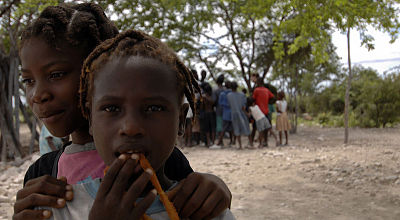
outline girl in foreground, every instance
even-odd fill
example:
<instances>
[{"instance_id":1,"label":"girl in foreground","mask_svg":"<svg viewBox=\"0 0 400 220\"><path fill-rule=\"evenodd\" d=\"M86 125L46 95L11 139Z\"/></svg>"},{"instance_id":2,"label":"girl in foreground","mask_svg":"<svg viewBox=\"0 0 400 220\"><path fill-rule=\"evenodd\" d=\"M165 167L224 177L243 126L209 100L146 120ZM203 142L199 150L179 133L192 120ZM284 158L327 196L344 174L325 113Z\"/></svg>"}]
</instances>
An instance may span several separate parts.
<instances>
[{"instance_id":1,"label":"girl in foreground","mask_svg":"<svg viewBox=\"0 0 400 220\"><path fill-rule=\"evenodd\" d=\"M164 173L165 162L173 150L179 134L183 134L185 129L185 120L189 105L183 102L185 94L192 109L196 111L194 103L195 91L200 92L199 87L192 74L177 57L173 51L157 39L138 31L130 30L120 34L116 37L101 44L90 54L84 64L81 78L80 103L83 114L91 121L90 128L98 152L106 164L110 167L100 186L90 214L89 219L139 219L145 212L154 219L168 219L167 213L159 207L155 192L148 184L152 171L147 169L142 173L137 161L140 153L147 158L154 169L164 191L172 190L176 185L176 181L170 180ZM216 219L234 219L228 208ZM219 199L212 195L207 199L212 200ZM89 193L83 191L75 191L84 195Z\"/></svg>"},{"instance_id":2,"label":"girl in foreground","mask_svg":"<svg viewBox=\"0 0 400 220\"><path fill-rule=\"evenodd\" d=\"M87 120L82 115L78 106L79 98L78 94L80 73L83 62L89 53L104 40L114 37L118 32L116 28L98 5L86 3L72 6L48 6L33 23L23 33L20 47L22 78L26 87L27 101L34 114L40 119L53 135L60 137L71 135L72 143L61 150L52 152L44 155L33 164L26 173L24 181L24 188L17 193L17 200L14 206L14 214L13 219L48 219L52 214L50 210L34 210L35 206L45 206L59 208L65 207L66 201L73 199L72 184L103 177L104 164L94 147ZM222 200L225 208L229 206L230 200L230 194L225 185L221 180L214 176L207 174L194 173L185 157L178 149L174 148L173 152L168 160L165 172L172 179L179 181L185 179L181 189L173 201L182 217L197 216L197 210L202 210L206 205L217 206L208 202L205 197L196 196L197 191L203 192L212 189L212 194L217 193Z\"/></svg>"}]
</instances>

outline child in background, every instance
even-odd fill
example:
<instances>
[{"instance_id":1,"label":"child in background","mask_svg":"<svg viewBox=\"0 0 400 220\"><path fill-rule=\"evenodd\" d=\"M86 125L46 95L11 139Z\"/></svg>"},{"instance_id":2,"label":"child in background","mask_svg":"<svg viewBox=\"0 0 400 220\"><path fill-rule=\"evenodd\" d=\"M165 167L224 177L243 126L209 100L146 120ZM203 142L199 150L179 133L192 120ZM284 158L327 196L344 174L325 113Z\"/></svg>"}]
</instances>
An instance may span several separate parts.
<instances>
[{"instance_id":1,"label":"child in background","mask_svg":"<svg viewBox=\"0 0 400 220\"><path fill-rule=\"evenodd\" d=\"M265 137L265 132L266 132L272 127L268 120L265 116L261 110L255 103L254 99L250 98L249 103L250 101L251 105L249 108L251 114L255 120L257 130L259 133L259 144L258 148L261 148L263 143L263 137Z\"/></svg>"},{"instance_id":2,"label":"child in background","mask_svg":"<svg viewBox=\"0 0 400 220\"><path fill-rule=\"evenodd\" d=\"M42 125L42 126L39 139L39 150L40 156L41 156L47 153L61 149L68 141L69 140L69 136L63 138L59 138L52 135L50 133L46 127L47 126Z\"/></svg>"},{"instance_id":3,"label":"child in background","mask_svg":"<svg viewBox=\"0 0 400 220\"><path fill-rule=\"evenodd\" d=\"M184 146L187 147L191 147L192 145L192 138L191 140L192 132L192 128L193 116L193 112L191 108L189 106L188 114L187 112L186 119L186 123L184 137ZM185 104L186 103L188 103L188 101L186 97L184 99Z\"/></svg>"},{"instance_id":4,"label":"child in background","mask_svg":"<svg viewBox=\"0 0 400 220\"><path fill-rule=\"evenodd\" d=\"M232 92L231 92L227 95L227 99L231 110L231 116L233 131L235 138L238 142L239 146L239 149L242 149L241 139L241 135L245 135L246 136L250 135L249 121L245 113L246 103L247 102L246 97L242 92L238 92L237 90L238 86L236 82L232 82L231 84Z\"/></svg>"},{"instance_id":5,"label":"child in background","mask_svg":"<svg viewBox=\"0 0 400 220\"><path fill-rule=\"evenodd\" d=\"M202 89L203 91L203 99L201 105L202 112L203 116L200 121L200 125L201 131L204 136L205 146L209 147L214 144L215 138L215 131L216 123L215 114L213 109L214 105L214 102L212 98L212 88L208 83L204 83L204 85Z\"/></svg>"},{"instance_id":6,"label":"child in background","mask_svg":"<svg viewBox=\"0 0 400 220\"><path fill-rule=\"evenodd\" d=\"M224 79L224 75L219 75L216 81L217 85L217 88L214 92L213 90L212 96L215 108L216 123L215 128L215 137L219 137L221 132L222 132L222 126L223 122L222 115L222 107L219 103L219 94L226 89L223 87ZM220 148L218 145L215 144L209 148L213 149L216 148Z\"/></svg>"},{"instance_id":7,"label":"child in background","mask_svg":"<svg viewBox=\"0 0 400 220\"><path fill-rule=\"evenodd\" d=\"M289 122L287 114L287 103L285 99L285 94L283 91L279 91L281 92L278 92L278 98L277 96L278 101L276 102L277 110L276 128L279 132L279 137L280 145L282 145L282 131L284 131L285 135L286 142L285 145L288 145L288 132L291 128L290 122Z\"/></svg>"},{"instance_id":8,"label":"child in background","mask_svg":"<svg viewBox=\"0 0 400 220\"><path fill-rule=\"evenodd\" d=\"M110 167L107 174L102 182L90 213L89 219L127 219L142 216L145 211L152 219L168 219L166 212L160 207L158 199L152 203L156 196L154 191L147 185L152 171L141 172L137 160L139 153L144 154L154 169L164 191L172 190L176 186L176 182L169 179L164 172L165 162L174 148L177 135L184 132L185 117L189 107L187 103L183 103L183 97L186 96L191 107L195 113L195 90L199 93L200 89L192 74L177 57L173 51L157 39L138 31L130 30L120 34L112 40L105 42L94 50L89 56L84 65L81 78L81 106L83 114L91 120L91 129L96 147L104 162ZM215 219L235 219L228 209L227 209ZM76 191L76 193L85 195L85 191ZM131 206L136 202L136 206Z\"/></svg>"},{"instance_id":9,"label":"child in background","mask_svg":"<svg viewBox=\"0 0 400 220\"><path fill-rule=\"evenodd\" d=\"M230 141L229 145L235 144L234 143L233 130L231 118L231 110L227 99L227 95L231 92L232 92L231 87L231 82L229 81L225 81L225 85L226 89L221 92L218 99L218 104L221 106L222 110L222 119L223 121L222 126L222 130L219 136L219 139L217 145L222 146L224 146L223 142L223 138L226 132L230 133L229 134Z\"/></svg>"},{"instance_id":10,"label":"child in background","mask_svg":"<svg viewBox=\"0 0 400 220\"><path fill-rule=\"evenodd\" d=\"M253 92L253 98L255 102L259 107L266 117L268 117L269 110L268 106L269 102L270 99L274 97L274 96L269 89L267 89L264 85L263 79L261 78L257 78L256 81L256 87ZM263 146L268 146L268 132L271 132L276 141L276 146L280 145L279 144L277 137L273 131L271 126L271 128L267 129L267 132L265 133ZM270 123L271 125L271 120Z\"/></svg>"},{"instance_id":11,"label":"child in background","mask_svg":"<svg viewBox=\"0 0 400 220\"><path fill-rule=\"evenodd\" d=\"M34 210L35 206L44 206L60 208L65 206L66 201L71 200L73 194L72 187L66 183L71 183L84 181L88 178L92 179L103 176L104 164L94 147L92 136L89 133L88 122L83 116L78 106L79 98L78 94L80 74L83 62L87 55L99 44L103 41L114 36L118 33L117 29L105 15L101 7L91 3L73 5L51 6L44 9L37 19L33 21L29 27L23 31L20 48L22 80L25 86L27 97L27 102L35 115L39 118L53 135L60 137L71 135L72 144L66 145L60 150L51 152L40 157L27 171L24 180L24 188L18 191L14 211L13 219L39 219L48 218L52 215L50 210ZM167 161L166 172L168 177L175 180L185 179L184 185L190 192L186 195L179 193L174 201L177 209L181 211L182 216L189 216L198 209L193 205L192 209L186 205L194 200L204 200L195 196L195 191L203 189L213 189L224 201L225 207L219 208L219 212L229 206L225 202L230 200L230 194L226 187L221 180L208 174L193 173L185 156L175 147L173 152ZM72 177L66 179L60 171L60 168ZM64 160L61 155L68 155L70 160ZM80 177L75 176L76 172Z\"/></svg>"},{"instance_id":12,"label":"child in background","mask_svg":"<svg viewBox=\"0 0 400 220\"><path fill-rule=\"evenodd\" d=\"M200 93L197 93L195 94L196 98L196 107L198 110L194 115L192 123L192 133L195 144L193 145L199 145L201 141L200 124L200 113L199 108L200 110L201 104L200 97ZM196 81L200 84L200 82L198 79L198 75L196 70L195 69L191 69L191 70Z\"/></svg>"}]
</instances>

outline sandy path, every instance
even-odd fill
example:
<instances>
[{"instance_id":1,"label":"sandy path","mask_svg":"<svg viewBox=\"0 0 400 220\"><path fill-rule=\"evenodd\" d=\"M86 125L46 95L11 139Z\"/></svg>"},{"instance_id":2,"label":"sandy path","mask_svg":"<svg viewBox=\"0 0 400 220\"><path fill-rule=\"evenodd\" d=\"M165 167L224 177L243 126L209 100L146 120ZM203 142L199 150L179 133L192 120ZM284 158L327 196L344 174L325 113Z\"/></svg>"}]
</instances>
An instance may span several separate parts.
<instances>
[{"instance_id":1,"label":"sandy path","mask_svg":"<svg viewBox=\"0 0 400 220\"><path fill-rule=\"evenodd\" d=\"M232 210L237 219L400 219L400 160L400 129L356 129L351 131L351 144L347 146L342 145L343 129L323 129L315 128L300 128L298 134L290 136L290 146L281 148L268 148L241 151L234 149L211 150L204 148L188 148L182 149L196 171L213 173L224 179L233 193Z\"/></svg>"},{"instance_id":2,"label":"sandy path","mask_svg":"<svg viewBox=\"0 0 400 220\"><path fill-rule=\"evenodd\" d=\"M299 133L290 136L290 146L279 148L274 147L252 150L248 149L242 150L231 148L212 150L202 147L184 148L183 151L196 171L213 173L219 176L227 183L233 194L232 211L238 219L375 219L400 219L400 129L352 129L350 136L350 145L343 146L343 129L336 129L312 127L299 127ZM15 200L15 194L21 183L25 171L31 161L27 161L24 165L18 167L7 165L8 169L0 171L0 215L5 219L11 219L12 211L12 205Z\"/></svg>"}]
</instances>

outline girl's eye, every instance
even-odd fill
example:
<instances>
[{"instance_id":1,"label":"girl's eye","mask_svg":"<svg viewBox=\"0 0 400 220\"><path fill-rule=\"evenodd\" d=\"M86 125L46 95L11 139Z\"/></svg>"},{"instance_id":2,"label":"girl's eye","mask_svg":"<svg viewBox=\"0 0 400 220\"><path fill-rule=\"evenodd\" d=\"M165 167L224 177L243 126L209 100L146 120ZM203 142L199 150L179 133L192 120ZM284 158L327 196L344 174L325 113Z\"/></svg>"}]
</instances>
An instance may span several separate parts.
<instances>
[{"instance_id":1,"label":"girl's eye","mask_svg":"<svg viewBox=\"0 0 400 220\"><path fill-rule=\"evenodd\" d=\"M24 78L23 80L22 78L22 83L25 85L31 85L33 83L33 79L28 78Z\"/></svg>"},{"instance_id":2,"label":"girl's eye","mask_svg":"<svg viewBox=\"0 0 400 220\"><path fill-rule=\"evenodd\" d=\"M148 112L159 112L164 110L166 109L162 106L156 105L150 105L152 106L148 106L145 111Z\"/></svg>"},{"instance_id":3,"label":"girl's eye","mask_svg":"<svg viewBox=\"0 0 400 220\"><path fill-rule=\"evenodd\" d=\"M120 110L120 108L116 106L113 105L111 106L104 107L104 111L109 112L119 112Z\"/></svg>"},{"instance_id":4,"label":"girl's eye","mask_svg":"<svg viewBox=\"0 0 400 220\"><path fill-rule=\"evenodd\" d=\"M51 73L49 78L52 79L56 79L60 78L66 74L67 73L63 72L59 71L60 72L55 72Z\"/></svg>"}]
</instances>

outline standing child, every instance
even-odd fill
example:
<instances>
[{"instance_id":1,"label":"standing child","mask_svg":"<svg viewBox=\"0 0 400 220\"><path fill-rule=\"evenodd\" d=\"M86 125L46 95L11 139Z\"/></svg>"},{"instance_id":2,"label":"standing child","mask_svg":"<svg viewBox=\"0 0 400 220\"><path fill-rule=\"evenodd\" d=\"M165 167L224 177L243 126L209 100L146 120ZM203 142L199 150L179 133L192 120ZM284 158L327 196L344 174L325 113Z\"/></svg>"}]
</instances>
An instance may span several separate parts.
<instances>
[{"instance_id":1,"label":"standing child","mask_svg":"<svg viewBox=\"0 0 400 220\"><path fill-rule=\"evenodd\" d=\"M219 136L222 131L222 122L223 124L222 115L222 108L218 101L220 93L226 89L223 87L224 79L224 75L219 75L216 81L218 88L214 91L213 92L213 98L214 104L216 111L215 110L216 116L216 137L220 137Z\"/></svg>"},{"instance_id":2,"label":"standing child","mask_svg":"<svg viewBox=\"0 0 400 220\"><path fill-rule=\"evenodd\" d=\"M158 199L152 203L155 198L155 193L147 184L152 173L149 169L140 174L140 168L137 163L138 154L144 154L154 169L164 191L172 190L176 186L176 182L169 179L164 172L165 161L173 151L177 136L184 131L184 123L186 114L188 110L188 104L183 102L184 95L195 113L195 91L199 91L199 87L192 74L177 57L175 53L159 40L139 31L129 30L106 42L95 49L85 62L81 79L81 106L83 114L91 120L91 129L96 147L104 162L111 168L100 185L99 189L88 219L121 219L138 218L145 212L155 219L168 219L166 212L160 205ZM217 219L235 219L227 208ZM75 192L80 195L89 194L83 190ZM136 206L131 206L136 202Z\"/></svg>"},{"instance_id":3,"label":"standing child","mask_svg":"<svg viewBox=\"0 0 400 220\"><path fill-rule=\"evenodd\" d=\"M231 84L232 92L227 95L227 99L231 110L231 117L233 130L235 137L235 138L238 142L239 145L239 149L242 149L241 139L241 135L245 135L246 136L250 135L249 122L247 117L245 113L246 103L246 97L242 92L238 92L237 90L238 86L236 82L232 82Z\"/></svg>"},{"instance_id":4,"label":"standing child","mask_svg":"<svg viewBox=\"0 0 400 220\"><path fill-rule=\"evenodd\" d=\"M285 135L286 142L285 145L288 145L288 132L291 128L290 122L289 122L287 114L287 103L285 99L285 93L282 91L281 90L278 94L278 100L276 103L277 107L277 111L276 128L279 132L279 137L280 145L282 145L282 131L284 131Z\"/></svg>"},{"instance_id":5,"label":"standing child","mask_svg":"<svg viewBox=\"0 0 400 220\"><path fill-rule=\"evenodd\" d=\"M200 122L201 131L204 136L205 146L209 147L214 144L215 138L215 129L216 123L215 114L213 109L214 105L214 102L212 98L212 87L207 83L205 83L203 88L201 89L204 91L203 95L203 99L201 105L202 112L203 116Z\"/></svg>"},{"instance_id":6,"label":"standing child","mask_svg":"<svg viewBox=\"0 0 400 220\"><path fill-rule=\"evenodd\" d=\"M257 130L259 133L259 146L257 147L261 148L262 146L263 141L263 137L265 137L265 132L272 127L269 121L261 110L255 103L254 99L250 98L250 100L249 101L251 106L249 108L251 114L255 121Z\"/></svg>"},{"instance_id":7,"label":"standing child","mask_svg":"<svg viewBox=\"0 0 400 220\"><path fill-rule=\"evenodd\" d=\"M192 128L193 116L193 112L191 108L189 106L188 114L187 112L186 119L186 123L184 137L184 146L189 147L193 146L192 145L192 138L191 140L192 132ZM185 103L188 103L188 101L186 97L185 98Z\"/></svg>"},{"instance_id":8,"label":"standing child","mask_svg":"<svg viewBox=\"0 0 400 220\"><path fill-rule=\"evenodd\" d=\"M269 111L268 105L270 99L274 97L270 90L267 89L264 85L263 79L261 78L257 78L256 81L256 87L253 92L253 98L255 102L267 118ZM276 141L276 146L280 145L279 144L277 137L273 131L271 126L271 128L267 129L267 131L265 134L264 138L265 142L264 142L263 146L268 146L268 132L271 132ZM271 120L270 123L271 125Z\"/></svg>"},{"instance_id":9,"label":"standing child","mask_svg":"<svg viewBox=\"0 0 400 220\"><path fill-rule=\"evenodd\" d=\"M227 99L227 95L232 91L231 88L231 82L229 81L225 81L225 85L226 89L221 92L218 99L218 104L221 106L222 110L222 121L223 119L222 126L222 131L219 136L219 139L217 145L222 146L224 146L223 142L223 138L226 132L230 133L229 134L230 141L229 145L230 145L234 144L234 140L232 130L233 132L231 117L231 110Z\"/></svg>"},{"instance_id":10,"label":"standing child","mask_svg":"<svg viewBox=\"0 0 400 220\"><path fill-rule=\"evenodd\" d=\"M27 171L24 180L24 188L18 191L14 211L13 219L39 219L48 218L52 215L50 210L34 210L35 206L45 206L57 208L64 207L67 201L72 199L71 184L103 176L104 163L96 151L90 134L88 121L84 118L78 106L79 98L78 94L81 69L84 60L96 46L106 39L111 38L118 33L117 29L105 15L101 7L91 3L73 5L51 6L44 9L37 19L22 33L21 45L20 49L22 80L25 86L27 102L35 115L39 118L53 135L60 137L71 135L72 142L60 149L41 156ZM211 189L210 184L217 188L212 189L223 199L224 207L218 209L221 210L229 205L225 202L231 200L222 181L206 174L194 173L185 157L178 149L174 147L174 151L168 160L165 171L171 179L180 180L185 178L184 185L191 192L186 195L178 193L174 201L182 216L191 216L197 209L196 205L191 208L186 205L192 201L203 201L204 197L198 198L194 192L201 189Z\"/></svg>"}]
</instances>

